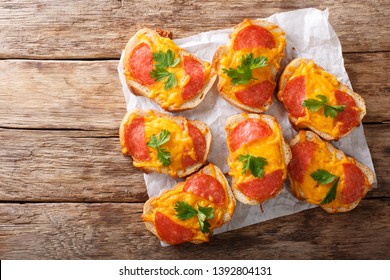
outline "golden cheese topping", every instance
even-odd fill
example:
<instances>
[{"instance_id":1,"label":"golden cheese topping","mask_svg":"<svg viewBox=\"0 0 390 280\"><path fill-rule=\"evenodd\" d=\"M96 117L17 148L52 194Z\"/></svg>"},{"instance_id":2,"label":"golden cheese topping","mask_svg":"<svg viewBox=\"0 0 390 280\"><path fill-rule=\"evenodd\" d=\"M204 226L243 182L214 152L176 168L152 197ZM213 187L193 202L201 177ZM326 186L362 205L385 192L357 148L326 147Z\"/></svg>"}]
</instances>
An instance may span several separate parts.
<instances>
[{"instance_id":1,"label":"golden cheese topping","mask_svg":"<svg viewBox=\"0 0 390 280\"><path fill-rule=\"evenodd\" d=\"M253 180L255 177L249 171L244 175L242 175L244 165L245 164L238 159L240 155L246 155L248 154L257 157L262 157L267 159L267 164L264 168L264 174L268 174L278 170L283 170L283 179L285 179L287 174L285 160L283 152L282 139L282 135L278 125L275 121L274 123L274 127L272 130L272 134L262 139L246 144L242 145L240 148L233 152L230 152L228 159L228 164L230 168L229 175L236 179L236 185L245 182ZM232 126L232 131L235 126Z\"/></svg>"},{"instance_id":2,"label":"golden cheese topping","mask_svg":"<svg viewBox=\"0 0 390 280\"><path fill-rule=\"evenodd\" d=\"M337 101L335 96L335 92L339 87L340 83L335 76L326 71L325 71L315 64L313 60L308 63L301 63L299 67L295 71L293 75L290 79L291 80L296 77L301 76L305 76L306 95L306 99L318 99L316 95L323 95L327 97L329 105L337 105ZM321 109L316 112L312 112L304 107L306 113L305 116L298 118L297 125L301 125L306 126L310 125L323 132L333 135L339 135L339 128L342 124L342 123L333 118L325 116L323 109ZM361 111L361 108L356 110Z\"/></svg>"},{"instance_id":3,"label":"golden cheese topping","mask_svg":"<svg viewBox=\"0 0 390 280\"><path fill-rule=\"evenodd\" d=\"M152 201L151 206L154 210L149 213L143 215L143 221L154 223L154 217L157 212L159 212L165 215L171 219L176 223L189 229L194 233L193 239L200 240L206 242L209 240L209 234L203 234L200 230L198 219L196 216L184 221L176 217L176 212L173 206L179 201L186 202L196 209L197 209L199 205L203 207L212 207L214 210L214 217L207 220L210 224L210 231L223 225L223 221L227 212L231 218L235 208L235 203L229 203L230 198L226 188L230 187L223 180L218 181L221 183L225 191L225 203L222 205L217 204L207 199L189 192L184 192L183 189L185 185L185 182L179 183L177 187L161 194L158 198ZM209 165L211 173L210 175L217 179L217 175L214 164ZM196 174L203 174L202 170ZM223 176L221 173L219 176Z\"/></svg>"},{"instance_id":4,"label":"golden cheese topping","mask_svg":"<svg viewBox=\"0 0 390 280\"><path fill-rule=\"evenodd\" d=\"M348 163L355 163L345 156L341 159L337 158L336 149L332 152L327 148L327 142L321 140L314 137L312 141L317 144L316 148L305 173L303 183L298 183L294 179L291 186L291 190L295 193L297 197L304 198L310 203L319 205L324 198L334 182L324 185L320 184L311 177L311 174L319 169L325 170L333 175L340 178L337 186L336 199L326 206L335 209L343 206L347 207L349 204L342 204L339 199L344 188L345 176L343 168L343 164ZM306 137L304 133L299 133L300 141L305 141ZM367 178L365 178L367 184Z\"/></svg>"},{"instance_id":5,"label":"golden cheese topping","mask_svg":"<svg viewBox=\"0 0 390 280\"><path fill-rule=\"evenodd\" d=\"M176 176L178 171L184 169L183 167L182 160L184 155L189 155L196 162L196 157L193 141L189 133L187 119L181 126L172 120L161 116L157 116L154 111L150 110L146 116L144 116L145 141L148 142L153 135L157 135L164 129L168 130L171 133L170 140L162 145L161 147L170 153L171 164L169 166L168 174L172 176ZM158 153L156 148L151 147L147 147L150 159L146 161L133 160L133 165L137 167L156 168L160 172L163 165L158 158ZM127 123L130 124L137 116L136 112L130 115ZM127 152L126 147L122 151L125 155ZM207 133L207 129L201 132L203 135Z\"/></svg>"},{"instance_id":6,"label":"golden cheese topping","mask_svg":"<svg viewBox=\"0 0 390 280\"><path fill-rule=\"evenodd\" d=\"M186 102L181 95L183 88L190 82L190 76L185 73L183 61L184 58L183 49L177 46L171 39L159 36L160 35L153 35L140 33L137 37L139 44L146 43L150 48L152 53L159 52L166 52L169 50L173 51L175 58L180 58L180 62L176 66L167 68L167 70L175 75L177 82L176 86L167 90L164 87L164 80L158 81L148 87L150 91L148 97L152 99L156 98L160 101L163 108L167 108L171 106L176 108ZM210 77L211 66L209 62L202 61L205 77L205 84L207 83ZM125 71L125 75L132 79L130 71Z\"/></svg>"},{"instance_id":7,"label":"golden cheese topping","mask_svg":"<svg viewBox=\"0 0 390 280\"><path fill-rule=\"evenodd\" d=\"M276 47L271 49L267 48L248 48L237 50L235 51L232 43L227 54L221 59L220 63L221 65L218 73L222 83L223 91L227 93L231 93L230 95L233 99L238 100L233 93L237 92L267 80L274 82L274 78L275 74L272 73L270 65L274 66L277 71L280 67L280 62L284 55L284 49L286 44L283 32L277 32L274 30L278 26L272 25L263 28L265 28L272 33ZM250 80L247 84L243 85L242 84L234 85L231 82L231 78L221 70L224 68L231 68L236 69L241 63L241 57L252 53L255 58L256 57L265 56L267 59L267 66L265 67L259 68L252 70L252 75L255 79ZM249 19L245 19L244 23L240 29L231 34L231 42L234 42L240 30L252 24Z\"/></svg>"}]
</instances>

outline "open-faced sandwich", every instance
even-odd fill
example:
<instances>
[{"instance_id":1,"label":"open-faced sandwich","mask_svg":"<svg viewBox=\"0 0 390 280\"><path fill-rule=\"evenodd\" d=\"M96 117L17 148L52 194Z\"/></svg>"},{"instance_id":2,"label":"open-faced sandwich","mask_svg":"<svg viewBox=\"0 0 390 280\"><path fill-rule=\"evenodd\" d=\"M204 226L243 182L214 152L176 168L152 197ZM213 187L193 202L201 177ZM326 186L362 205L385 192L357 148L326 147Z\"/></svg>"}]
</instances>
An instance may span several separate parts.
<instances>
[{"instance_id":1,"label":"open-faced sandwich","mask_svg":"<svg viewBox=\"0 0 390 280\"><path fill-rule=\"evenodd\" d=\"M297 136L291 141L292 159L288 166L289 175L292 193L299 199L304 200L310 203L319 205L329 213L344 212L348 211L356 207L360 201L372 187L374 176L370 169L353 158L347 156L341 151L336 149L329 143L323 140L313 132L300 130Z\"/></svg>"},{"instance_id":2,"label":"open-faced sandwich","mask_svg":"<svg viewBox=\"0 0 390 280\"><path fill-rule=\"evenodd\" d=\"M190 109L196 107L204 98L216 79L216 75L212 75L211 66L209 63L198 58L179 47L169 38L161 36L156 32L146 28L138 31L128 42L125 49L124 61L123 65L125 78L128 86L135 95L140 95L145 96L159 104L164 109L168 111L178 111Z\"/></svg>"},{"instance_id":3,"label":"open-faced sandwich","mask_svg":"<svg viewBox=\"0 0 390 280\"><path fill-rule=\"evenodd\" d=\"M289 146L285 143L279 123L273 116L242 113L231 117L226 122L225 129L227 136L227 143L229 151L228 164L230 167L229 175L233 177L232 186L234 196L240 201L244 203L253 205L260 204L266 200L276 196L282 190L283 182L287 176L287 165L291 157Z\"/></svg>"},{"instance_id":4,"label":"open-faced sandwich","mask_svg":"<svg viewBox=\"0 0 390 280\"><path fill-rule=\"evenodd\" d=\"M293 126L298 129L309 128L326 140L337 140L351 132L353 128L359 125L366 113L366 109L364 101L361 96L354 92L344 84L338 81L336 77L315 64L313 60L298 58L292 61L287 65L282 74L279 81L279 91L277 97L284 105L289 115L289 119Z\"/></svg>"},{"instance_id":5,"label":"open-faced sandwich","mask_svg":"<svg viewBox=\"0 0 390 280\"><path fill-rule=\"evenodd\" d=\"M184 177L196 171L206 162L211 143L211 133L207 125L200 121L190 121L183 117L177 117L166 114L159 113L152 110L146 111L136 109L127 113L123 119L120 128L120 142L123 148L122 153L132 156L134 166L141 168L146 172L155 171L162 173L168 174L174 177Z\"/></svg>"},{"instance_id":6,"label":"open-faced sandwich","mask_svg":"<svg viewBox=\"0 0 390 280\"><path fill-rule=\"evenodd\" d=\"M235 209L235 201L227 181L220 169L212 164L210 164L201 170L187 178L185 182L180 182L172 189L163 192L160 196L151 198L145 203L142 217L147 228L161 240L169 244L174 245L186 242L197 243L208 242L210 236L215 228L221 227L224 223L228 222L231 218Z\"/></svg>"},{"instance_id":7,"label":"open-faced sandwich","mask_svg":"<svg viewBox=\"0 0 390 280\"><path fill-rule=\"evenodd\" d=\"M217 71L219 78L218 89L222 97L235 107L248 112L259 113L266 111L272 105L272 95L276 85L275 77L280 67L280 63L284 55L284 51L286 44L285 34L279 27L272 23L262 20L255 20L251 21L246 18L242 23L238 24L230 35L230 40L227 46L222 46L217 49L213 59L213 68Z\"/></svg>"}]
</instances>

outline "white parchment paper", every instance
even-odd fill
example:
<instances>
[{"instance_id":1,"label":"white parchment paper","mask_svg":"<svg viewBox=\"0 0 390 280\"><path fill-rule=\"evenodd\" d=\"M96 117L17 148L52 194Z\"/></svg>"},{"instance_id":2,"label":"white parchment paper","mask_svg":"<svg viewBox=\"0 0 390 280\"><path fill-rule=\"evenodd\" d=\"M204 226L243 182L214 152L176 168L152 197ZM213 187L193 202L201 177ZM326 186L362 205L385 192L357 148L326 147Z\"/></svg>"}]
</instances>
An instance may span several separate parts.
<instances>
[{"instance_id":1,"label":"white parchment paper","mask_svg":"<svg viewBox=\"0 0 390 280\"><path fill-rule=\"evenodd\" d=\"M332 73L342 82L351 86L344 64L340 42L328 20L328 10L322 11L312 8L275 14L265 19L276 24L286 32L287 38L286 56L282 63L282 70L288 62L297 57L313 59L326 70ZM224 125L227 118L242 111L230 105L220 97L215 84L202 103L194 109L178 114L189 118L203 121L210 127L213 139L208 160L221 168L223 172L227 173L229 169L226 161L228 154ZM232 220L213 233L219 233L239 228L278 217L295 213L315 206L298 200L291 195L288 189L288 182L286 182L282 192L275 198L265 202L263 206L264 213L260 211L260 207L245 205L237 201L237 206ZM211 61L217 47L227 44L229 35L232 29L218 30L201 33L190 37L174 40L176 44L204 60ZM333 143L337 148L343 150L346 154L354 157L374 171L372 160L366 141L362 124L350 134L337 142ZM137 108L164 111L156 104L144 97L138 97L132 94L126 84L123 72L123 52L118 68L128 111ZM173 187L179 180L163 174L153 173L144 175L145 181L149 197L159 195L163 190ZM298 133L290 126L284 106L274 98L272 106L266 113L275 116L281 124L285 138L288 142ZM376 188L376 176L374 186ZM227 177L230 183L231 178Z\"/></svg>"}]
</instances>

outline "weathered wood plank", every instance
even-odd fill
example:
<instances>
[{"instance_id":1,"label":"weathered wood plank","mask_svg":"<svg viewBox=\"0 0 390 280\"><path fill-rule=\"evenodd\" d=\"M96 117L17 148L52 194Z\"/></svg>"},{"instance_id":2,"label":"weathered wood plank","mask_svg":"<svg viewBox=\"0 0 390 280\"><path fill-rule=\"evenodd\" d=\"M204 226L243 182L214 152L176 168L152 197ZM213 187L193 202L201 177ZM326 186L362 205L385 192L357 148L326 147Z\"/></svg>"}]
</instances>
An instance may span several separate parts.
<instances>
[{"instance_id":1,"label":"weathered wood plank","mask_svg":"<svg viewBox=\"0 0 390 280\"><path fill-rule=\"evenodd\" d=\"M390 121L390 82L388 77L390 76L390 52L385 53L367 54L356 54L344 55L345 63L345 67L350 79L354 91L360 94L365 99L367 110L367 114L363 121L366 122Z\"/></svg>"},{"instance_id":2,"label":"weathered wood plank","mask_svg":"<svg viewBox=\"0 0 390 280\"><path fill-rule=\"evenodd\" d=\"M84 61L80 62L58 61L36 61L4 60L0 63L0 118L0 126L68 129L86 129L90 130L97 129L117 129L126 111L126 106L116 68L118 61L98 61L92 62Z\"/></svg>"},{"instance_id":3,"label":"weathered wood plank","mask_svg":"<svg viewBox=\"0 0 390 280\"><path fill-rule=\"evenodd\" d=\"M117 135L100 135L96 132L74 131L52 131L30 130L0 129L0 201L58 201L127 202L144 202L147 197L142 172L133 167L130 158L122 156L120 146ZM390 148L388 139L390 139L390 124L383 125L366 125L365 130L372 155L378 178L379 188L373 190L367 195L371 197L389 197L390 193Z\"/></svg>"},{"instance_id":4,"label":"weathered wood plank","mask_svg":"<svg viewBox=\"0 0 390 280\"><path fill-rule=\"evenodd\" d=\"M93 135L89 132L77 131L37 131L0 129L0 141L1 145L0 154L0 200L9 201L143 201L147 199L146 191L143 179L143 173L133 167L130 158L122 156L118 136Z\"/></svg>"},{"instance_id":5,"label":"weathered wood plank","mask_svg":"<svg viewBox=\"0 0 390 280\"><path fill-rule=\"evenodd\" d=\"M176 37L182 37L205 31L230 27L240 22L244 18L268 17L273 13L311 7L322 9L329 8L330 14L330 21L340 38L344 51L349 52L380 51L389 50L390 41L387 31L390 6L389 2L385 0L357 1L340 1L330 0L322 1L310 0L302 2L277 0L273 1L249 1L245 0L227 1L186 1L166 0L157 2L151 1L96 0L92 1L82 1L72 0L63 5L47 0L25 0L21 1L5 0L0 3L0 58L118 58L129 37L142 27L160 27L173 31Z\"/></svg>"},{"instance_id":6,"label":"weathered wood plank","mask_svg":"<svg viewBox=\"0 0 390 280\"><path fill-rule=\"evenodd\" d=\"M0 126L7 127L30 128L63 128L93 130L116 130L125 112L125 102L116 69L118 61L42 61L4 60L0 63ZM368 113L364 121L369 122L378 122L390 120L390 82L388 78L390 71L390 52L385 53L351 54L345 54L346 66L355 91L361 94L367 103Z\"/></svg>"},{"instance_id":7,"label":"weathered wood plank","mask_svg":"<svg viewBox=\"0 0 390 280\"><path fill-rule=\"evenodd\" d=\"M365 200L355 209L348 213L331 215L318 208L283 217L241 229L214 236L209 244L197 245L188 244L181 246L162 248L156 238L146 230L141 220L142 204L77 204L0 204L0 259L7 259L173 259L326 259L388 259L390 255L390 230L388 226L390 209L390 200Z\"/></svg>"}]
</instances>

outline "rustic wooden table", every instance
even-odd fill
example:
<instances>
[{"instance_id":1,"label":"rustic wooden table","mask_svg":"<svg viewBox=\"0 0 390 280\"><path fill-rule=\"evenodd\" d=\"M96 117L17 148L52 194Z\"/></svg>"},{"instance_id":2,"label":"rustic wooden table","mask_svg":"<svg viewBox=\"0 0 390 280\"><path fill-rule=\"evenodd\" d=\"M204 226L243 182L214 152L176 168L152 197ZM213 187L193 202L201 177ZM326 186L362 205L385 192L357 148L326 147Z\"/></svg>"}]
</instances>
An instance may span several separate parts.
<instances>
[{"instance_id":1,"label":"rustic wooden table","mask_svg":"<svg viewBox=\"0 0 390 280\"><path fill-rule=\"evenodd\" d=\"M0 259L176 259L311 259L316 258L367 259L390 258L390 143L390 84L389 80L390 58L389 14L390 4L389 0L321 1L308 0L299 4L294 1L158 1L126 1L102 0L84 1L70 0L60 4L56 1L44 0L2 0L0 7ZM122 48L135 31L144 26L172 30L176 39L203 31L230 27L245 18L266 17L274 13L306 7L329 8L330 20L342 43L346 68L354 88L366 100L368 113L364 121L364 128L378 177L378 188L371 191L356 209L349 213L330 215L317 208L215 236L209 244L162 248L156 238L146 230L140 218L143 204L147 198L142 172L132 167L130 158L122 156L118 138L118 126L125 112L125 103L116 69Z\"/></svg>"}]
</instances>

